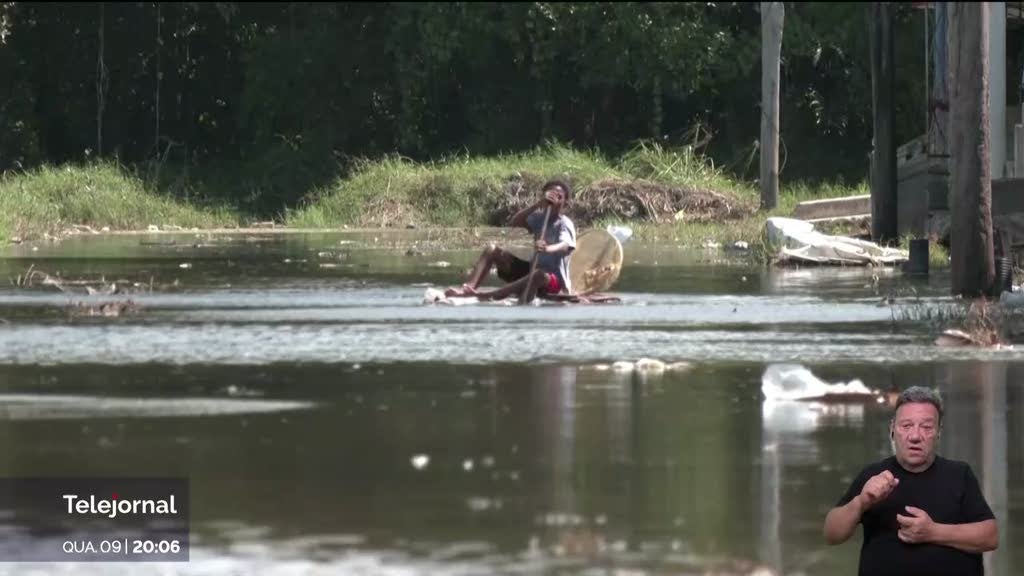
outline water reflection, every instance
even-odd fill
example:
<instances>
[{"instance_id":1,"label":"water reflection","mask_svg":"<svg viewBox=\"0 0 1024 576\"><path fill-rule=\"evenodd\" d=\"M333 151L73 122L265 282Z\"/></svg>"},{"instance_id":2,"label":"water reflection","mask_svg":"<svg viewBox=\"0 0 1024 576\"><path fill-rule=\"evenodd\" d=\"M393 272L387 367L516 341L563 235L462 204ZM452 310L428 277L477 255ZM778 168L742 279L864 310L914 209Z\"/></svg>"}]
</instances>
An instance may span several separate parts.
<instances>
[{"instance_id":1,"label":"water reflection","mask_svg":"<svg viewBox=\"0 0 1024 576\"><path fill-rule=\"evenodd\" d=\"M761 558L780 573L796 570L822 574L853 569L860 546L859 534L839 548L827 548L821 540L820 528L826 514L862 466L892 454L886 433L894 396L888 393L884 402L843 399L831 402L762 400L761 418L763 439L761 454ZM1021 453L1008 449L1008 428L1019 429L1022 423L1020 365L975 362L930 366L893 367L890 374L872 374L870 380L884 386L896 379L898 391L915 384L939 388L944 397L946 412L939 452L947 457L967 461L979 476L986 498L999 521L1001 544L997 551L985 554L986 574L1013 575L1013 566L1021 566L1020 547L1015 538L1021 521L1014 515L1022 506L1008 499L1008 488L1021 474ZM788 550L788 543L803 542L800 552ZM867 372L865 367L853 366L850 375Z\"/></svg>"},{"instance_id":2,"label":"water reflection","mask_svg":"<svg viewBox=\"0 0 1024 576\"><path fill-rule=\"evenodd\" d=\"M824 515L864 464L890 454L886 427L892 408L873 399L770 403L760 393L766 365L713 363L684 372L645 373L600 371L577 365L297 365L254 366L0 367L0 398L28 394L37 396L207 398L212 406L241 389L263 401L309 403L310 409L273 413L174 413L152 418L81 414L48 421L0 418L0 473L7 475L187 475L193 483L195 553L189 566L168 566L168 574L383 572L481 573L536 572L588 573L602 569L698 575L715 570L724 574L835 574L855 571L860 537L840 547L826 547L820 533ZM902 389L915 383L940 387L948 403L941 453L971 462L1000 521L1002 548L987 559L991 575L1008 576L1022 565L1019 524L1023 454L1010 440L1024 432L1022 364L958 363L941 365L832 364L808 368L827 383L860 379L870 389ZM107 574L103 566L54 567L52 573ZM0 574L26 573L24 567L0 564ZM410 463L417 454L429 457L424 467ZM124 574L150 573L141 567L124 567Z\"/></svg>"}]
</instances>

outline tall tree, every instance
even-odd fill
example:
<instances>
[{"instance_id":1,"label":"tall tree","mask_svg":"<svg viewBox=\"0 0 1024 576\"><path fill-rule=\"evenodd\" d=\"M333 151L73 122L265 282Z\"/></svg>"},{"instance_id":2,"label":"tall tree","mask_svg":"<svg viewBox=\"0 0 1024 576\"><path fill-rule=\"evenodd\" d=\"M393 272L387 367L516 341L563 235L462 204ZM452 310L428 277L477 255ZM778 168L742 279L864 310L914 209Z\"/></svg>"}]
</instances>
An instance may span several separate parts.
<instances>
[{"instance_id":1,"label":"tall tree","mask_svg":"<svg viewBox=\"0 0 1024 576\"><path fill-rule=\"evenodd\" d=\"M105 61L105 7L103 2L99 2L98 48L96 78L96 92L97 104L96 127L96 140L97 156L103 157L103 119L105 107L105 98L108 85L107 72Z\"/></svg>"}]
</instances>

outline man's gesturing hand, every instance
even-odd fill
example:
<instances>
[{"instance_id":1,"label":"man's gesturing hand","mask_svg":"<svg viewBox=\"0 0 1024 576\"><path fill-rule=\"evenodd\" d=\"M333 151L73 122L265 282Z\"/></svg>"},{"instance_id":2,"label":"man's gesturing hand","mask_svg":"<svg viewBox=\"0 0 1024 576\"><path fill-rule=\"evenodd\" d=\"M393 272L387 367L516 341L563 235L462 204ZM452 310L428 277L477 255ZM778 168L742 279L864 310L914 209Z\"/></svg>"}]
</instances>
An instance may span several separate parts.
<instances>
[{"instance_id":1,"label":"man's gesturing hand","mask_svg":"<svg viewBox=\"0 0 1024 576\"><path fill-rule=\"evenodd\" d=\"M906 506L906 511L911 515L907 516L897 514L897 520L900 526L898 536L901 541L909 543L922 543L930 541L932 534L932 528L934 523L930 516L923 510L910 506Z\"/></svg>"},{"instance_id":2,"label":"man's gesturing hand","mask_svg":"<svg viewBox=\"0 0 1024 576\"><path fill-rule=\"evenodd\" d=\"M860 494L866 507L871 507L888 497L899 482L890 471L886 470L868 479Z\"/></svg>"}]
</instances>

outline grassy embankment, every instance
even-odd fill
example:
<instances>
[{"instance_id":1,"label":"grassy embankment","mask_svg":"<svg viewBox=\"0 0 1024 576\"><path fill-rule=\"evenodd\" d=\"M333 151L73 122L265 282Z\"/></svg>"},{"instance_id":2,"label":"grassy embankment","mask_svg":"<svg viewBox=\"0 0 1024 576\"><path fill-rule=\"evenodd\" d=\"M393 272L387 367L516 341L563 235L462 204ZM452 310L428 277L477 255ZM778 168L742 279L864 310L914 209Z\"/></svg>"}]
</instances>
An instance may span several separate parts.
<instances>
[{"instance_id":1,"label":"grassy embankment","mask_svg":"<svg viewBox=\"0 0 1024 576\"><path fill-rule=\"evenodd\" d=\"M594 151L581 151L558 145L546 145L525 153L490 157L455 156L429 163L416 163L394 156L360 162L351 173L307 194L312 200L297 208L284 210L281 219L289 228L390 227L456 227L500 224L516 207L535 198L541 182L553 176L568 179L575 190L573 213L580 227L629 224L637 238L699 247L711 241L725 246L741 239L759 251L766 215L790 215L797 203L806 200L867 193L867 187L783 185L778 207L767 214L758 212L758 190L753 183L738 181L687 148L667 150L655 145L641 145L621 157L610 159ZM103 163L80 166L47 167L0 177L0 238L25 240L58 234L76 224L98 229L146 229L149 225L205 228L238 226L253 219L225 206L212 207L170 198L116 164ZM946 266L946 254L933 250L933 266ZM688 207L676 216L680 200Z\"/></svg>"},{"instance_id":2,"label":"grassy embankment","mask_svg":"<svg viewBox=\"0 0 1024 576\"><path fill-rule=\"evenodd\" d=\"M670 242L687 246L701 246L709 242L726 245L743 239L756 250L760 245L766 216L789 216L798 202L806 200L868 193L866 186L783 186L777 208L766 214L757 212L759 193L754 184L738 181L686 149L668 150L645 144L614 160L595 153L551 144L522 154L486 158L458 156L431 163L415 163L396 157L361 162L350 176L338 179L314 193L314 201L287 214L288 225L296 227L324 228L342 226L366 227L419 225L448 226L496 224L509 213L510 199L524 182L535 189L545 179L556 176L570 180L574 189L574 215L581 227L629 224L637 238ZM665 208L672 189L683 191L713 192L713 198L700 194L705 210L675 218L673 213L662 211L654 222L643 205ZM638 190L632 184L642 180L651 184Z\"/></svg>"},{"instance_id":3,"label":"grassy embankment","mask_svg":"<svg viewBox=\"0 0 1024 576\"><path fill-rule=\"evenodd\" d=\"M7 240L28 240L58 235L75 225L88 226L96 230L108 227L113 230L145 229L150 225L174 225L186 228L208 228L238 224L238 216L226 208L203 207L170 199L155 192L140 180L111 162L81 166L44 167L22 173L6 174L0 177L0 238Z\"/></svg>"}]
</instances>

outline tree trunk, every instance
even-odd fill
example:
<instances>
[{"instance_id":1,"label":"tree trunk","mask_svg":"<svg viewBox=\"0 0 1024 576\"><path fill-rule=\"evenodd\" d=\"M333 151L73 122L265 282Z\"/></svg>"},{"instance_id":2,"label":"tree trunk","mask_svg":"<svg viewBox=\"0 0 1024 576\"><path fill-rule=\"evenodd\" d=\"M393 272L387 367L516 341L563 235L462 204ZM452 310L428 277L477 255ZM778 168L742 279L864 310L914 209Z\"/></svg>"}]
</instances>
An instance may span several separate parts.
<instances>
[{"instance_id":1,"label":"tree trunk","mask_svg":"<svg viewBox=\"0 0 1024 576\"><path fill-rule=\"evenodd\" d=\"M995 280L991 208L991 186L989 156L988 86L988 30L987 3L959 3L950 4L949 23L950 117L951 187L951 254L952 294L976 298L989 293Z\"/></svg>"},{"instance_id":2,"label":"tree trunk","mask_svg":"<svg viewBox=\"0 0 1024 576\"><path fill-rule=\"evenodd\" d=\"M895 142L894 69L892 15L892 5L888 2L872 2L869 9L873 113L873 133L874 145L872 155L871 195L872 217L872 239L880 243L890 243L898 239L896 146Z\"/></svg>"},{"instance_id":3,"label":"tree trunk","mask_svg":"<svg viewBox=\"0 0 1024 576\"><path fill-rule=\"evenodd\" d=\"M155 100L155 149L158 162L160 159L160 86L162 77L161 64L161 48L162 44L161 29L161 8L160 3L156 3L156 77Z\"/></svg>"},{"instance_id":4,"label":"tree trunk","mask_svg":"<svg viewBox=\"0 0 1024 576\"><path fill-rule=\"evenodd\" d=\"M929 154L933 156L945 157L949 156L948 141L948 114L949 110L948 87L949 74L948 69L948 20L949 4L938 1L935 5L935 15L934 38L932 49L934 74L932 79L931 96L929 103Z\"/></svg>"},{"instance_id":5,"label":"tree trunk","mask_svg":"<svg viewBox=\"0 0 1024 576\"><path fill-rule=\"evenodd\" d=\"M660 140L661 136L663 121L663 102L661 78L656 74L652 80L652 108L650 130L650 136L656 140Z\"/></svg>"},{"instance_id":6,"label":"tree trunk","mask_svg":"<svg viewBox=\"0 0 1024 576\"><path fill-rule=\"evenodd\" d=\"M778 200L779 118L779 87L781 48L784 19L784 8L782 2L761 2L762 60L762 104L760 157L761 161L760 170L761 208L767 210L775 208Z\"/></svg>"},{"instance_id":7,"label":"tree trunk","mask_svg":"<svg viewBox=\"0 0 1024 576\"><path fill-rule=\"evenodd\" d=\"M104 57L105 57L105 14L104 3L100 2L99 7L97 72L96 88L97 102L96 135L97 157L102 157L103 151L103 119L105 107L105 98L107 79L107 74Z\"/></svg>"}]
</instances>

